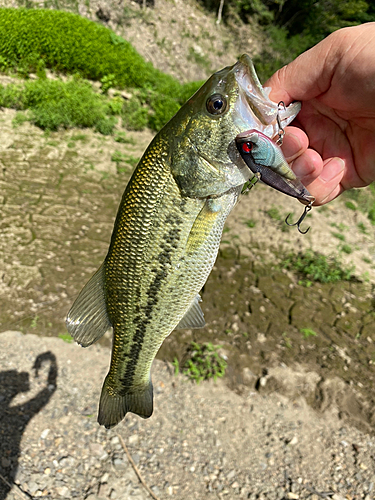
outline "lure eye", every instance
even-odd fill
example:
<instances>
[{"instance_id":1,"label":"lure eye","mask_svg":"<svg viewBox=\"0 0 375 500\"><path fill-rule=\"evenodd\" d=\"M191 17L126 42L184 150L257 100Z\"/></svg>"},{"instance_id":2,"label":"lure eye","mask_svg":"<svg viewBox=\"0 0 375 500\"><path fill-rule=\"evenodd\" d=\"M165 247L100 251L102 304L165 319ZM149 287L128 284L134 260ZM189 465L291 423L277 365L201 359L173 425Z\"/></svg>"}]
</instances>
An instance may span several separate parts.
<instances>
[{"instance_id":1,"label":"lure eye","mask_svg":"<svg viewBox=\"0 0 375 500\"><path fill-rule=\"evenodd\" d=\"M206 107L209 113L213 115L219 115L224 113L227 107L227 102L225 97L219 94L214 94L208 98L206 103Z\"/></svg>"},{"instance_id":2,"label":"lure eye","mask_svg":"<svg viewBox=\"0 0 375 500\"><path fill-rule=\"evenodd\" d=\"M253 144L250 142L246 142L248 143L243 143L242 145L242 149L244 153L250 153L253 148Z\"/></svg>"}]
</instances>

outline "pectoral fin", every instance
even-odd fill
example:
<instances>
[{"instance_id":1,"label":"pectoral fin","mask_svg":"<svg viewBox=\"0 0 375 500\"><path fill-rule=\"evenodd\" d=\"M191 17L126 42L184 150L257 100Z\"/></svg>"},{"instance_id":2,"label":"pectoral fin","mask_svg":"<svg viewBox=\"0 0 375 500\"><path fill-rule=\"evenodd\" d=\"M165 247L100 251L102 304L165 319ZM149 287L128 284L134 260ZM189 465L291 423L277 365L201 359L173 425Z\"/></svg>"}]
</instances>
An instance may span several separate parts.
<instances>
[{"instance_id":1,"label":"pectoral fin","mask_svg":"<svg viewBox=\"0 0 375 500\"><path fill-rule=\"evenodd\" d=\"M101 338L108 329L112 326L108 318L104 292L104 266L103 264L87 283L80 293L69 312L66 319L66 326L68 331L77 343L84 347L89 346Z\"/></svg>"},{"instance_id":2,"label":"pectoral fin","mask_svg":"<svg viewBox=\"0 0 375 500\"><path fill-rule=\"evenodd\" d=\"M188 310L175 329L189 329L202 328L205 326L205 322L203 313L199 304L202 300L199 294L195 298L193 302Z\"/></svg>"},{"instance_id":3,"label":"pectoral fin","mask_svg":"<svg viewBox=\"0 0 375 500\"><path fill-rule=\"evenodd\" d=\"M197 217L192 227L188 238L186 250L190 253L197 251L202 244L206 242L208 237L217 221L217 218L222 214L220 214L222 206L221 203L220 198L208 198Z\"/></svg>"}]
</instances>

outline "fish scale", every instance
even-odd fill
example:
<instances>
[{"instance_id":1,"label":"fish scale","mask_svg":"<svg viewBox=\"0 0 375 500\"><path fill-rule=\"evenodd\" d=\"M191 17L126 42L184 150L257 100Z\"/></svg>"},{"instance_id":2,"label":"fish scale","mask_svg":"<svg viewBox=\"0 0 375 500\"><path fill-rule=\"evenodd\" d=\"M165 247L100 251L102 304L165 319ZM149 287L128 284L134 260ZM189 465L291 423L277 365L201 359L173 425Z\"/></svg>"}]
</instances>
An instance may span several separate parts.
<instances>
[{"instance_id":1,"label":"fish scale","mask_svg":"<svg viewBox=\"0 0 375 500\"><path fill-rule=\"evenodd\" d=\"M88 346L97 340L112 326L113 334L111 365L103 385L99 406L98 422L109 429L122 420L128 411L146 418L153 413L153 398L150 372L152 363L163 340L176 328L199 328L205 326L199 294L215 262L225 221L236 202L243 185L252 174L237 152L234 140L237 135L259 123L259 116L265 116L264 123L270 133L277 129L278 106L268 99L255 75L251 61L247 56L243 56L236 64L214 74L159 133L153 140L138 164L124 193L116 219L108 253L101 267L84 287L68 314L66 322L69 333L83 346ZM257 104L264 103L264 109L257 109L257 116L252 113L249 101L254 98ZM284 126L294 113L288 113Z\"/></svg>"}]
</instances>

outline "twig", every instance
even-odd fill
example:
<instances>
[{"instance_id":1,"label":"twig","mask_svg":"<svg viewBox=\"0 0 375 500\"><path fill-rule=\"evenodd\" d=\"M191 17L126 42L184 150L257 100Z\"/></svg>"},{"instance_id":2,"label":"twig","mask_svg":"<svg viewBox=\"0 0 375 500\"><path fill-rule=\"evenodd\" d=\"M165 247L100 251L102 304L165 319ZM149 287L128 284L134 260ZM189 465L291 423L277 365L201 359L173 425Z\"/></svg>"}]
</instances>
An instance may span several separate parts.
<instances>
[{"instance_id":1,"label":"twig","mask_svg":"<svg viewBox=\"0 0 375 500\"><path fill-rule=\"evenodd\" d=\"M332 497L334 495L334 491L320 492L315 489L316 488L311 487L308 485L305 486L305 487L308 491L325 499L328 498Z\"/></svg>"},{"instance_id":2,"label":"twig","mask_svg":"<svg viewBox=\"0 0 375 500\"><path fill-rule=\"evenodd\" d=\"M146 483L141 475L141 474L130 454L121 435L117 434L117 438L118 437L125 452L133 468L141 483L150 495L154 500L160 500L152 491Z\"/></svg>"},{"instance_id":3,"label":"twig","mask_svg":"<svg viewBox=\"0 0 375 500\"><path fill-rule=\"evenodd\" d=\"M216 24L219 25L221 21L222 17L222 13L224 5L224 0L220 0L220 3L217 17Z\"/></svg>"},{"instance_id":4,"label":"twig","mask_svg":"<svg viewBox=\"0 0 375 500\"><path fill-rule=\"evenodd\" d=\"M25 500L25 498L29 498L28 496L26 497L26 494L23 493L15 483L13 483L13 486L9 481L8 483L7 479L0 474L0 478L11 490L15 485L14 492L23 500Z\"/></svg>"}]
</instances>

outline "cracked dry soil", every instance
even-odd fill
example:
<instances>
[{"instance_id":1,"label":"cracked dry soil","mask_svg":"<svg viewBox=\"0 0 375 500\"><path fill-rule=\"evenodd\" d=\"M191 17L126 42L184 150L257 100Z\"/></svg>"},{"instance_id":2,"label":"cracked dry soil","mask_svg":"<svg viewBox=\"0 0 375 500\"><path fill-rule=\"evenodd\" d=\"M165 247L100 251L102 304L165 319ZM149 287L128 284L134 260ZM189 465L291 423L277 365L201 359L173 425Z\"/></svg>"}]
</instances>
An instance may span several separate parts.
<instances>
[{"instance_id":1,"label":"cracked dry soil","mask_svg":"<svg viewBox=\"0 0 375 500\"><path fill-rule=\"evenodd\" d=\"M105 256L120 196L133 169L130 164L110 160L117 149L125 156L140 157L151 138L151 133L131 134L135 144L122 144L89 131L70 131L47 135L28 124L12 128L13 111L1 111L2 143L0 147L0 270L0 329L24 332L0 334L1 475L12 488L0 479L0 498L110 498L148 498L127 460L116 433L121 434L146 481L159 498L335 498L374 498L373 386L375 353L373 280L374 230L362 214L346 210L340 200L312 212L310 233L303 237L266 214L274 206L283 214L301 209L295 201L259 185L243 197L228 220L218 261L203 291L203 306L208 326L203 330L174 332L164 343L154 367L155 413L147 422L131 415L116 429L107 431L98 427L95 420L99 392L109 361L109 340L85 350L54 337L64 333L64 317L77 293ZM332 224L347 224L347 238L356 250L345 261L355 263L358 278L366 272L369 280L303 288L294 276L277 267L278 258L286 251L311 247L327 254L337 250L337 241L331 236ZM167 361L183 360L190 341L219 343L228 359L227 375L221 383L195 386L181 376L175 378ZM312 328L318 335L304 339L300 328ZM366 225L367 235L357 231L359 221ZM39 377L35 377L33 366L36 360L40 364Z\"/></svg>"}]
</instances>

